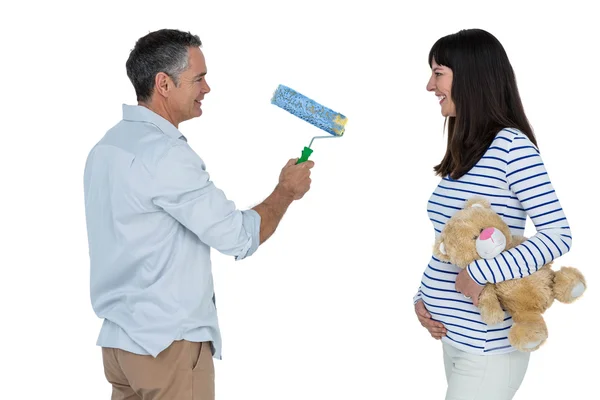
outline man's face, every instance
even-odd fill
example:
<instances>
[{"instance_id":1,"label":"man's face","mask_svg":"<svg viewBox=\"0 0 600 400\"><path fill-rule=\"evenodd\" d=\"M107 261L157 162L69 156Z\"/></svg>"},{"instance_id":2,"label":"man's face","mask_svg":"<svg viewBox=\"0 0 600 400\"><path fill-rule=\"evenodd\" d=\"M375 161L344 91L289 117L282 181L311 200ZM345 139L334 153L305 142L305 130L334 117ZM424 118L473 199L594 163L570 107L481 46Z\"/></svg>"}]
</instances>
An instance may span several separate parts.
<instances>
[{"instance_id":1,"label":"man's face","mask_svg":"<svg viewBox=\"0 0 600 400\"><path fill-rule=\"evenodd\" d=\"M178 123L200 116L202 114L201 103L205 95L211 91L206 81L206 77L207 69L204 56L202 52L198 47L188 48L188 55L189 65L187 70L180 74L178 81L178 85L174 87L168 98L167 102L171 113Z\"/></svg>"}]
</instances>

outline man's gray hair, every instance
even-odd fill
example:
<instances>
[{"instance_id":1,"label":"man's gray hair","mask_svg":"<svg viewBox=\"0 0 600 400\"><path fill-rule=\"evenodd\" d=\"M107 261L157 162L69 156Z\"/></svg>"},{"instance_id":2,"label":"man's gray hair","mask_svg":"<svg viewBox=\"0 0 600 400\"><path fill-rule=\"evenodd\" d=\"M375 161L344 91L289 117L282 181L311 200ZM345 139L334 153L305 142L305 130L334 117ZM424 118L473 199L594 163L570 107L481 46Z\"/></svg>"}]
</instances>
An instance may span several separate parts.
<instances>
[{"instance_id":1,"label":"man's gray hair","mask_svg":"<svg viewBox=\"0 0 600 400\"><path fill-rule=\"evenodd\" d=\"M201 47L202 43L199 37L188 32L169 29L162 29L148 34L137 41L126 63L127 74L134 87L138 101L146 102L150 100L154 89L156 73L162 72L170 76L177 86L179 82L179 75L189 67L188 52L189 47Z\"/></svg>"}]
</instances>

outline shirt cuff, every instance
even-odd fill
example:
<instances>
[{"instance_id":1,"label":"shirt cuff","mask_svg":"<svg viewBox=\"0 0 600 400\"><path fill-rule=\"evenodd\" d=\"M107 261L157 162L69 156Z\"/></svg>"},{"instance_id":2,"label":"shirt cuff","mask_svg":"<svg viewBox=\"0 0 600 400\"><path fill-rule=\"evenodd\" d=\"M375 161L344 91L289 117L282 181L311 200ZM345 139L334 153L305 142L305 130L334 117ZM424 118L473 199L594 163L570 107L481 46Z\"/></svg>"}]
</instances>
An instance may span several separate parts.
<instances>
[{"instance_id":1,"label":"shirt cuff","mask_svg":"<svg viewBox=\"0 0 600 400\"><path fill-rule=\"evenodd\" d=\"M413 305L414 305L420 300L422 300L422 294L420 289L417 294L413 297Z\"/></svg>"},{"instance_id":2,"label":"shirt cuff","mask_svg":"<svg viewBox=\"0 0 600 400\"><path fill-rule=\"evenodd\" d=\"M473 262L466 268L467 272L471 278L472 279L479 285L484 287L487 281L481 270L476 262Z\"/></svg>"},{"instance_id":3,"label":"shirt cuff","mask_svg":"<svg viewBox=\"0 0 600 400\"><path fill-rule=\"evenodd\" d=\"M245 258L254 254L258 247L260 243L260 225L261 219L259 213L252 209L242 211L243 223L243 227L245 231L249 234L249 239L247 243L239 255L235 257L235 260L241 260Z\"/></svg>"}]
</instances>

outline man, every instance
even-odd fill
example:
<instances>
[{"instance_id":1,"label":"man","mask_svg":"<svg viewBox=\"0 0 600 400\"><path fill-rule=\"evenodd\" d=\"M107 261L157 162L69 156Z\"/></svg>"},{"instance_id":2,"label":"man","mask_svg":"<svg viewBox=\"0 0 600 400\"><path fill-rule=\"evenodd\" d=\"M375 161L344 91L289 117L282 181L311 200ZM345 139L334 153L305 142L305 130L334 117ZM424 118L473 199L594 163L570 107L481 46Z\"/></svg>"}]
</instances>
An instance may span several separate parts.
<instances>
[{"instance_id":1,"label":"man","mask_svg":"<svg viewBox=\"0 0 600 400\"><path fill-rule=\"evenodd\" d=\"M123 119L94 146L87 159L84 176L85 207L91 265L91 299L95 314L104 319L97 343L102 349L105 374L113 389L112 399L214 399L214 373L213 358L221 359L221 343L214 297L210 255L210 247L240 260L253 254L274 232L289 205L309 191L312 160L295 166L296 159L289 160L282 170L276 188L264 202L249 210L241 211L211 182L203 161L190 147L178 128L180 123L202 114L202 101L210 89L206 81L207 69L198 36L175 30L161 30L148 34L138 40L126 63L127 73L136 91L138 106L123 105Z\"/></svg>"}]
</instances>

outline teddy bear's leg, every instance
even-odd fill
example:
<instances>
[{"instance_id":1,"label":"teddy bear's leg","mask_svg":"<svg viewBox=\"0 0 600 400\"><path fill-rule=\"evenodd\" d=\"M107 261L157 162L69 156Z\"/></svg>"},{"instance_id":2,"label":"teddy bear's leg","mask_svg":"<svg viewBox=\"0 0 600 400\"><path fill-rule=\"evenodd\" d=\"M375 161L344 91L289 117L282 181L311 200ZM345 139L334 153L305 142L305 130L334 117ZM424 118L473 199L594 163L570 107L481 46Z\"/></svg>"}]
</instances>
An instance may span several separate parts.
<instances>
[{"instance_id":1,"label":"teddy bear's leg","mask_svg":"<svg viewBox=\"0 0 600 400\"><path fill-rule=\"evenodd\" d=\"M514 323L509 332L509 340L512 346L523 352L530 352L538 349L546 340L548 336L547 327L542 315L538 312L529 312L525 311L515 313L512 315Z\"/></svg>"},{"instance_id":2,"label":"teddy bear's leg","mask_svg":"<svg viewBox=\"0 0 600 400\"><path fill-rule=\"evenodd\" d=\"M493 285L487 284L482 291L479 298L479 303L478 307L480 308L482 320L489 325L494 325L503 321L505 317L505 313L500 303Z\"/></svg>"},{"instance_id":3,"label":"teddy bear's leg","mask_svg":"<svg viewBox=\"0 0 600 400\"><path fill-rule=\"evenodd\" d=\"M564 303L572 303L583 294L586 289L586 284L585 279L580 271L572 267L563 267L555 273L554 280L554 295L557 300Z\"/></svg>"}]
</instances>

